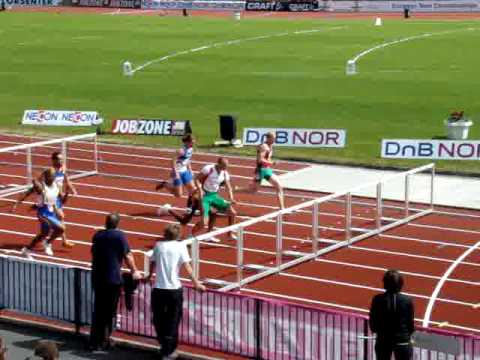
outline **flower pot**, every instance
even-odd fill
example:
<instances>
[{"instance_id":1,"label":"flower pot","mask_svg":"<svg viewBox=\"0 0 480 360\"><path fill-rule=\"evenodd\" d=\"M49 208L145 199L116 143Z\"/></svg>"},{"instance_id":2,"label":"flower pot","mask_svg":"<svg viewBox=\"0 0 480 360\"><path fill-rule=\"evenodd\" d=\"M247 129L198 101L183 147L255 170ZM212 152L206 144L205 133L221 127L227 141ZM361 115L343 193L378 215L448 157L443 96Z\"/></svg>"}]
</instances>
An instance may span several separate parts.
<instances>
[{"instance_id":1,"label":"flower pot","mask_svg":"<svg viewBox=\"0 0 480 360\"><path fill-rule=\"evenodd\" d=\"M445 121L445 124L447 128L447 135L448 139L457 140L466 140L468 137L469 129L473 124L473 122L469 120L464 121L460 120L461 121L451 122Z\"/></svg>"}]
</instances>

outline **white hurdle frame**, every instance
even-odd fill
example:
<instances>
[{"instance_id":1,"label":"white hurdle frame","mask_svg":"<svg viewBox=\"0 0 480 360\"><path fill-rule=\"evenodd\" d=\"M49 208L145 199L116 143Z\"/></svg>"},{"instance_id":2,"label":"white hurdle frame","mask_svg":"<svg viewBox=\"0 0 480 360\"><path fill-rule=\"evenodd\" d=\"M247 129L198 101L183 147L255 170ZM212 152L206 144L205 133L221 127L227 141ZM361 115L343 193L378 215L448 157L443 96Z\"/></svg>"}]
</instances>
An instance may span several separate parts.
<instances>
[{"instance_id":1,"label":"white hurdle frame","mask_svg":"<svg viewBox=\"0 0 480 360\"><path fill-rule=\"evenodd\" d=\"M97 133L89 133L87 134L78 135L67 137L47 140L31 143L12 146L4 148L0 148L0 153L20 151L25 150L26 154L26 178L27 180L25 185L16 186L8 189L0 190L0 197L3 197L16 194L24 191L30 187L33 179L33 175L32 154L31 149L33 148L57 144L61 144L62 154L65 155L67 150L67 142L79 141L87 139L93 139L94 149L94 170L83 172L77 174L69 175L70 179L76 179L98 174L98 164ZM65 161L67 161L67 157L65 157Z\"/></svg>"},{"instance_id":2,"label":"white hurdle frame","mask_svg":"<svg viewBox=\"0 0 480 360\"><path fill-rule=\"evenodd\" d=\"M239 241L237 241L237 278L235 282L228 282L212 279L205 279L211 283L223 286L219 290L224 292L236 289L263 278L280 272L298 264L311 260L317 257L343 247L349 246L359 241L386 231L409 222L433 212L435 164L431 163L420 167L385 177L379 181L359 186L355 188L314 199L294 206L223 228L218 229L187 240L192 246L192 259L195 275L200 279L200 264L199 243L212 237L224 234L228 232L237 232ZM400 219L393 219L383 218L382 199L384 183L399 177L409 178L413 174L430 171L431 175L430 182L429 206L425 209L414 209L419 211L411 215L410 201L405 202L405 213L409 215ZM252 225L269 220L275 222L276 234L275 238L276 246L276 265L271 267L263 266L257 267L260 272L247 278L243 278L244 262L244 229ZM313 207L312 230L312 253L298 253L298 258L282 263L284 253L283 248L283 216L308 207ZM336 201L340 197L345 197L345 210L346 214L345 225L345 239L322 249L318 250L318 229L319 223L318 219L319 205L331 201ZM361 234L352 237L352 195L360 190L372 187L376 189L376 199L377 209L375 217L376 226L372 229L364 229ZM404 197L409 200L409 180L404 181ZM382 220L388 220L392 222L384 225Z\"/></svg>"}]
</instances>

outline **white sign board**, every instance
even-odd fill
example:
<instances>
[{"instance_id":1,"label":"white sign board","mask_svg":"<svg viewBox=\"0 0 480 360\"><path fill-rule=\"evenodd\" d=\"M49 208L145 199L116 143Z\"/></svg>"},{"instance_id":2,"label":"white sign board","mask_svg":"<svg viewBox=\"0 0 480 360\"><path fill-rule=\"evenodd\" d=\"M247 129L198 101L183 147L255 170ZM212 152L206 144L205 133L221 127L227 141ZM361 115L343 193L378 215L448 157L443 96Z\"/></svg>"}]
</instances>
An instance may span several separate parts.
<instances>
[{"instance_id":1,"label":"white sign board","mask_svg":"<svg viewBox=\"0 0 480 360\"><path fill-rule=\"evenodd\" d=\"M446 140L423 140L401 139L382 139L381 158L423 159L459 160L480 160L480 141Z\"/></svg>"},{"instance_id":2,"label":"white sign board","mask_svg":"<svg viewBox=\"0 0 480 360\"><path fill-rule=\"evenodd\" d=\"M301 147L324 148L322 147L344 147L346 139L346 131L342 129L305 129L283 128L278 129L274 128L245 128L243 134L243 145L259 145L265 141L265 137L268 132L273 132L276 136L275 145L278 146Z\"/></svg>"},{"instance_id":3,"label":"white sign board","mask_svg":"<svg viewBox=\"0 0 480 360\"><path fill-rule=\"evenodd\" d=\"M56 126L90 126L99 124L104 120L99 117L97 112L87 111L40 110L25 110L22 121L22 124L27 125Z\"/></svg>"}]
</instances>

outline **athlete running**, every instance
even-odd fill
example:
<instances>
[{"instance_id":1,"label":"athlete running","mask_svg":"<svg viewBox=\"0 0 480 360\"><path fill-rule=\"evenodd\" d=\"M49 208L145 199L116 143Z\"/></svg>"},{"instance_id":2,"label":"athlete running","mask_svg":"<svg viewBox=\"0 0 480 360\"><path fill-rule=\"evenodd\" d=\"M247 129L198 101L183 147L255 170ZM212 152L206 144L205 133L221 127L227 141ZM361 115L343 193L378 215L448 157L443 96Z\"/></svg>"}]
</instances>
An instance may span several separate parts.
<instances>
[{"instance_id":1,"label":"athlete running","mask_svg":"<svg viewBox=\"0 0 480 360\"><path fill-rule=\"evenodd\" d=\"M55 168L49 168L42 173L40 181L36 179L33 180L33 187L26 191L18 200L14 205L11 212L15 212L18 204L25 200L31 193L37 193L39 196L37 206L37 215L40 226L40 231L32 240L30 244L22 249L23 254L29 259L33 259L32 252L37 243L43 241L45 253L50 256L53 256L52 243L57 237L62 236L65 231L65 227L59 215L57 204L60 191L55 180Z\"/></svg>"},{"instance_id":2,"label":"athlete running","mask_svg":"<svg viewBox=\"0 0 480 360\"><path fill-rule=\"evenodd\" d=\"M280 209L284 209L284 196L282 187L277 176L273 172L272 168L274 164L272 160L273 150L273 145L275 142L275 134L272 132L268 132L265 136L265 142L257 147L257 156L254 176L249 186L244 188L238 187L235 188L235 192L255 193L259 190L262 180L266 180L268 182L276 189L278 201Z\"/></svg>"}]
</instances>

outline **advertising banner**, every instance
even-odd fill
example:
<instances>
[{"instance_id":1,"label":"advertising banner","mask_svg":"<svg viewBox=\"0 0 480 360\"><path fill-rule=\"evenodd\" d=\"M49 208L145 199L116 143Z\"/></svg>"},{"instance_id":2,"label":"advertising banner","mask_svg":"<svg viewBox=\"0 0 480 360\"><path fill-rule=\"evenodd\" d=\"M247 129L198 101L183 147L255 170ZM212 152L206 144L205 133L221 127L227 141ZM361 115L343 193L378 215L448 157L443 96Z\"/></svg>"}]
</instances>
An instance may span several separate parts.
<instances>
[{"instance_id":1,"label":"advertising banner","mask_svg":"<svg viewBox=\"0 0 480 360\"><path fill-rule=\"evenodd\" d=\"M275 11L277 2L276 1L272 1L252 0L247 0L246 2L245 9L249 11Z\"/></svg>"},{"instance_id":2,"label":"advertising banner","mask_svg":"<svg viewBox=\"0 0 480 360\"><path fill-rule=\"evenodd\" d=\"M22 124L27 125L56 126L90 126L102 124L103 119L99 118L98 113L91 111L81 111L49 110L25 110L22 121Z\"/></svg>"},{"instance_id":3,"label":"advertising banner","mask_svg":"<svg viewBox=\"0 0 480 360\"><path fill-rule=\"evenodd\" d=\"M141 0L72 0L72 5L76 6L85 7L95 7L116 8L127 8L132 9L137 8L141 8Z\"/></svg>"},{"instance_id":4,"label":"advertising banner","mask_svg":"<svg viewBox=\"0 0 480 360\"><path fill-rule=\"evenodd\" d=\"M62 1L60 0L3 0L5 8L16 7L27 7L31 6L38 7L46 7L57 6L61 5ZM2 1L0 0L0 5Z\"/></svg>"},{"instance_id":5,"label":"advertising banner","mask_svg":"<svg viewBox=\"0 0 480 360\"><path fill-rule=\"evenodd\" d=\"M399 139L382 139L381 158L419 159L457 160L480 160L480 141L446 140L421 140Z\"/></svg>"},{"instance_id":6,"label":"advertising banner","mask_svg":"<svg viewBox=\"0 0 480 360\"><path fill-rule=\"evenodd\" d=\"M178 0L142 0L142 9L153 10L159 9L172 10L178 9L197 10L236 10L240 11L245 9L245 1L238 1L216 0L206 1L194 0L190 1Z\"/></svg>"},{"instance_id":7,"label":"advertising banner","mask_svg":"<svg viewBox=\"0 0 480 360\"><path fill-rule=\"evenodd\" d=\"M247 0L245 5L245 9L249 11L290 11L294 12L307 11L312 11L317 10L319 6L317 0L280 0L276 1L260 0Z\"/></svg>"},{"instance_id":8,"label":"advertising banner","mask_svg":"<svg viewBox=\"0 0 480 360\"><path fill-rule=\"evenodd\" d=\"M271 132L276 134L275 146L304 147L320 148L327 147L345 147L346 137L346 131L342 129L305 129L283 128L279 129L271 128L245 128L243 134L243 145L258 145L265 141L266 133Z\"/></svg>"},{"instance_id":9,"label":"advertising banner","mask_svg":"<svg viewBox=\"0 0 480 360\"><path fill-rule=\"evenodd\" d=\"M112 133L115 134L142 135L153 135L176 136L182 136L191 132L190 121L161 120L159 119L118 119L113 122L112 127Z\"/></svg>"},{"instance_id":10,"label":"advertising banner","mask_svg":"<svg viewBox=\"0 0 480 360\"><path fill-rule=\"evenodd\" d=\"M463 0L459 1L451 0L440 0L434 1L430 0L422 1L417 1L408 0L404 1L329 1L327 7L328 11L341 11L364 12L401 12L406 8L410 9L414 15L415 12L476 12L480 11L480 0Z\"/></svg>"}]
</instances>

